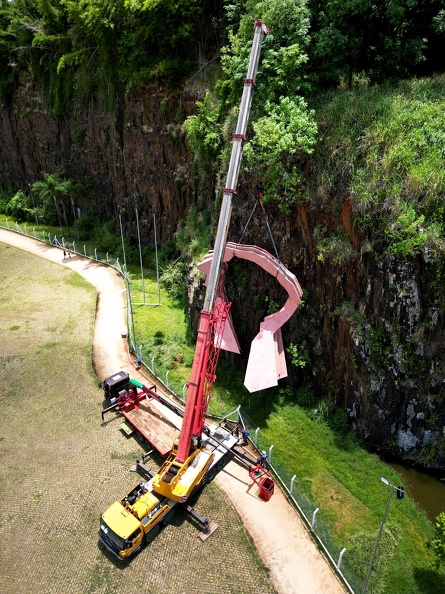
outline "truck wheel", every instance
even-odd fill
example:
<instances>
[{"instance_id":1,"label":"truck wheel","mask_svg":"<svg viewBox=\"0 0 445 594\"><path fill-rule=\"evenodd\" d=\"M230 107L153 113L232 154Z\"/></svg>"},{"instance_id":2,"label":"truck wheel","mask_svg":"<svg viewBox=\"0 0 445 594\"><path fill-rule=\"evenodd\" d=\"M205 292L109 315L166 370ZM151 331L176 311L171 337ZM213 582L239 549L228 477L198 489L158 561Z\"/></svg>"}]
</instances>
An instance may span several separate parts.
<instances>
[{"instance_id":1,"label":"truck wheel","mask_svg":"<svg viewBox=\"0 0 445 594\"><path fill-rule=\"evenodd\" d=\"M228 461L227 457L225 456L219 460L218 465L218 471L222 470L226 465Z\"/></svg>"},{"instance_id":2,"label":"truck wheel","mask_svg":"<svg viewBox=\"0 0 445 594\"><path fill-rule=\"evenodd\" d=\"M174 518L176 514L176 509L170 509L164 517L162 523L163 521L163 525L166 526L171 523L171 522Z\"/></svg>"},{"instance_id":3,"label":"truck wheel","mask_svg":"<svg viewBox=\"0 0 445 594\"><path fill-rule=\"evenodd\" d=\"M216 473L214 468L212 468L206 473L205 478L205 483L208 483L212 481L215 477Z\"/></svg>"},{"instance_id":4,"label":"truck wheel","mask_svg":"<svg viewBox=\"0 0 445 594\"><path fill-rule=\"evenodd\" d=\"M145 543L147 544L151 542L156 538L159 533L160 529L159 525L156 525L146 534L145 539Z\"/></svg>"}]
</instances>

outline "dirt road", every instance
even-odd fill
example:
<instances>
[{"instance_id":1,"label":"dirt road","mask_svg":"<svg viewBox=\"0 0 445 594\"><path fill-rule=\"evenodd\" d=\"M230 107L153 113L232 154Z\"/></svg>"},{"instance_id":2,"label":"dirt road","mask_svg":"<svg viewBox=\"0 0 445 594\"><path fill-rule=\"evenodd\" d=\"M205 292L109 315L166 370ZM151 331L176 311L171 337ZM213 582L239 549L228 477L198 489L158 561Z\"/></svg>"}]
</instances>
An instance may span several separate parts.
<instances>
[{"instance_id":1,"label":"dirt road","mask_svg":"<svg viewBox=\"0 0 445 594\"><path fill-rule=\"evenodd\" d=\"M278 594L341 594L344 590L334 573L317 548L303 524L287 501L283 493L276 486L275 494L269 502L258 499L256 486L251 483L245 470L232 461L216 480L218 484L228 495L242 520L245 529L252 541L262 562L267 569L271 583ZM0 229L0 242L16 247L70 268L81 275L96 288L98 301L93 339L93 364L98 377L102 379L119 369L127 369L134 378L144 381L144 377L138 376L128 351L126 340L121 337L122 330L125 326L126 314L125 288L121 277L112 269L75 255L64 260L62 250L10 231Z\"/></svg>"}]
</instances>

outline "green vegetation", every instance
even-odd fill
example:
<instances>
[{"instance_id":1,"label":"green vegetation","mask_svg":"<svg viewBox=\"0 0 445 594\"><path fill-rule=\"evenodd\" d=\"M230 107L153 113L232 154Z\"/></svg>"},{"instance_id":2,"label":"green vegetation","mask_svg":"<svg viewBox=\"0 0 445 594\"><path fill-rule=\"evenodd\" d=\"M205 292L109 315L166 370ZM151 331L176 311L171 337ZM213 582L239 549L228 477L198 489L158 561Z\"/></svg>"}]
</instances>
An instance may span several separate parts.
<instances>
[{"instance_id":1,"label":"green vegetation","mask_svg":"<svg viewBox=\"0 0 445 594\"><path fill-rule=\"evenodd\" d=\"M94 95L102 100L112 110L114 106L114 94L117 87L138 85L160 78L168 80L173 88L177 88L180 79L203 65L199 63L211 58L222 42L225 29L221 27L222 1L207 0L197 3L190 0L163 1L151 0L17 0L0 3L0 101L10 101L20 70L27 71L43 88L47 106L57 115L65 115L73 106L73 100L84 102Z\"/></svg>"},{"instance_id":2,"label":"green vegetation","mask_svg":"<svg viewBox=\"0 0 445 594\"><path fill-rule=\"evenodd\" d=\"M395 86L375 87L328 94L314 105L320 137L312 161L313 173L307 199L312 203L330 204L333 211L337 206L330 198L340 192L351 202L354 222L358 229L366 234L369 252L373 245L382 242L389 254L407 256L423 253L426 259L440 261L445 254L445 212L444 208L445 178L443 167L445 144L445 76L429 79L406 81ZM332 238L320 241L319 249L321 255L329 253L329 244L334 247ZM348 257L346 246L332 252Z\"/></svg>"},{"instance_id":3,"label":"green vegetation","mask_svg":"<svg viewBox=\"0 0 445 594\"><path fill-rule=\"evenodd\" d=\"M435 553L435 559L433 563L433 568L438 569L443 564L445 564L445 512L441 512L436 519L435 536L428 545Z\"/></svg>"},{"instance_id":4,"label":"green vegetation","mask_svg":"<svg viewBox=\"0 0 445 594\"><path fill-rule=\"evenodd\" d=\"M309 5L314 16L311 21L312 31L310 52L313 74L318 85L329 86L337 84L339 79L349 86L364 81L376 83L420 73L430 72L440 69L438 51L443 39L445 14L441 2L432 1L426 4L420 0L397 0L390 2L373 2L369 0L358 0L341 2L318 0L310 0Z\"/></svg>"},{"instance_id":5,"label":"green vegetation","mask_svg":"<svg viewBox=\"0 0 445 594\"><path fill-rule=\"evenodd\" d=\"M177 90L181 78L196 74L214 60L228 39L232 58L224 65L239 80L245 73L243 62L246 56L245 39L250 37L253 18L261 17L271 29L262 68L269 93L266 98L299 95L301 91L339 85L340 81L350 86L359 81L379 82L420 73L431 73L441 68L440 53L443 41L445 13L439 1L425 3L420 0L396 0L387 5L364 0L348 0L340 4L333 0L275 0L267 2L256 0L203 0L199 2L191 0L15 0L0 3L0 100L8 103L20 78L20 73L26 71L42 86L47 104L55 114L62 115L71 109L73 96L78 101L84 101L94 95L101 98L109 108L113 109L115 89L123 86L130 87L161 79Z\"/></svg>"}]
</instances>

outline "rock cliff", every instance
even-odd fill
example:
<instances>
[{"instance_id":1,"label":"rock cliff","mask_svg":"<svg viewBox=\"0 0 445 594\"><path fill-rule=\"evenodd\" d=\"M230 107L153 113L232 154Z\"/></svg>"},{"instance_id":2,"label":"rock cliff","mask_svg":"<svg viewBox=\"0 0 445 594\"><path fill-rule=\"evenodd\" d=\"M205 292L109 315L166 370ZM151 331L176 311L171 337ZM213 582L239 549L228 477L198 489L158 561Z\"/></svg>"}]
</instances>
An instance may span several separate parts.
<instances>
[{"instance_id":1,"label":"rock cliff","mask_svg":"<svg viewBox=\"0 0 445 594\"><path fill-rule=\"evenodd\" d=\"M148 233L153 213L163 218L159 237L160 243L171 238L179 220L185 216L193 198L190 187L187 183L188 159L181 131L181 123L197 99L186 94L172 97L161 87L151 86L134 93L117 93L112 114L100 101L92 100L85 106L74 106L69 117L56 120L46 109L41 90L25 75L9 109L0 109L0 179L13 187L24 187L40 178L42 171L49 173L61 172L64 177L83 184L94 199L94 203L89 199L80 200L79 206L83 210L91 206L104 217L131 209L133 214L136 203L147 217L147 228L141 231Z\"/></svg>"}]
</instances>

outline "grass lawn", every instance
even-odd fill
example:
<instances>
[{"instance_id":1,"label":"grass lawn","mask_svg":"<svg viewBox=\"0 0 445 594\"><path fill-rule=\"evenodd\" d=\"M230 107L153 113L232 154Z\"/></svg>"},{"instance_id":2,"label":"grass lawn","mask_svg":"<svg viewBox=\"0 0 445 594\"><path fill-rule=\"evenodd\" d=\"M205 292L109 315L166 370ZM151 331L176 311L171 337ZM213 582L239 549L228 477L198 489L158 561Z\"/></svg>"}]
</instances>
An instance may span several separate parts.
<instances>
[{"instance_id":1,"label":"grass lawn","mask_svg":"<svg viewBox=\"0 0 445 594\"><path fill-rule=\"evenodd\" d=\"M219 529L204 543L197 537L198 529L185 515L179 514L158 538L126 565L116 561L98 544L97 532L100 514L116 499L121 499L140 479L128 470L144 448L134 439L125 437L114 423L101 428L102 395L91 366L91 341L96 302L95 290L73 271L0 243L0 328L2 339L0 354L0 445L2 457L0 472L0 592L5 594L26 593L148 593L153 594L202 592L206 594L272 592L272 588L234 509L223 493L213 484L206 486L196 505L197 512L218 522ZM161 461L153 457L147 464L156 469Z\"/></svg>"}]
</instances>

